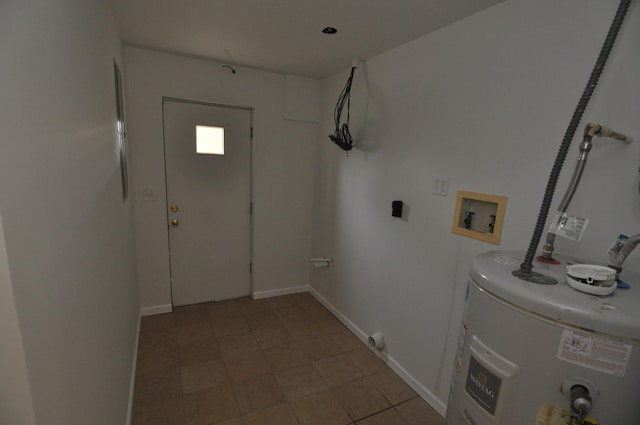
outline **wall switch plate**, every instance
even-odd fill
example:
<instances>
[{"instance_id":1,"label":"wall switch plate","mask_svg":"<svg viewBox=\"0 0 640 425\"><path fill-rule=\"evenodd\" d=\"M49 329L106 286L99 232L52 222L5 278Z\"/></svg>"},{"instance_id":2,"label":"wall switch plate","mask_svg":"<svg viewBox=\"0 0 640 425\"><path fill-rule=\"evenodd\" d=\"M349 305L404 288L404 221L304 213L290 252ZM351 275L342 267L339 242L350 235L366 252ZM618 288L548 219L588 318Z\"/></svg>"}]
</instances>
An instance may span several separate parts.
<instances>
[{"instance_id":1,"label":"wall switch plate","mask_svg":"<svg viewBox=\"0 0 640 425\"><path fill-rule=\"evenodd\" d=\"M448 193L449 179L448 177L436 177L434 180L432 194L442 196L447 196Z\"/></svg>"}]
</instances>

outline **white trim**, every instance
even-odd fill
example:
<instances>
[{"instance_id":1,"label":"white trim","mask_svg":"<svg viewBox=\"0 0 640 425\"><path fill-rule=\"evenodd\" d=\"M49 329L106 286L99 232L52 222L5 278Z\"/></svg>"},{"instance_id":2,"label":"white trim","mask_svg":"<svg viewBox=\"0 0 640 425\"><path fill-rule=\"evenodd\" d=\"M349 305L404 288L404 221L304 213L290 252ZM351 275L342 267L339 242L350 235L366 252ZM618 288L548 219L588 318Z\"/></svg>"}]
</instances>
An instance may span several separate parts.
<instances>
[{"instance_id":1,"label":"white trim","mask_svg":"<svg viewBox=\"0 0 640 425\"><path fill-rule=\"evenodd\" d=\"M134 398L135 382L137 363L140 330L142 314L141 314L138 319L136 334L133 359L132 365L129 395L129 401L128 405L127 414L126 424L131 425L132 421L133 406Z\"/></svg>"},{"instance_id":2,"label":"white trim","mask_svg":"<svg viewBox=\"0 0 640 425\"><path fill-rule=\"evenodd\" d=\"M288 295L297 293L308 292L309 290L309 285L303 285L305 286L292 287L280 289L271 290L255 292L253 293L252 297L255 301L257 299L268 298L277 296Z\"/></svg>"},{"instance_id":3,"label":"white trim","mask_svg":"<svg viewBox=\"0 0 640 425\"><path fill-rule=\"evenodd\" d=\"M384 362L417 393L442 416L444 417L446 413L446 404L444 403L414 377L410 374L394 359L386 353L382 353L374 349L370 350L377 355ZM319 293L313 287L309 287L309 292L321 303L356 336L369 348L368 335L364 332L343 314L339 311Z\"/></svg>"},{"instance_id":4,"label":"white trim","mask_svg":"<svg viewBox=\"0 0 640 425\"><path fill-rule=\"evenodd\" d=\"M170 304L165 304L167 305L162 305L146 307L141 308L141 316L145 316L154 315L172 312L174 307Z\"/></svg>"}]
</instances>

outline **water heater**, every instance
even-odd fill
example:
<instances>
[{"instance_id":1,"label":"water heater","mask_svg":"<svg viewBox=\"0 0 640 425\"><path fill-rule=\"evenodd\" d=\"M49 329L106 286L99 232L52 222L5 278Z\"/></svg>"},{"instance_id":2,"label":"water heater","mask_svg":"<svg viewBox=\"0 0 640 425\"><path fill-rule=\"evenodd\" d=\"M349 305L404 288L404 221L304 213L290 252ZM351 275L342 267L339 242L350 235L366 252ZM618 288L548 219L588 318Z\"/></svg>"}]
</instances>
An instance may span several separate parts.
<instances>
[{"instance_id":1,"label":"water heater","mask_svg":"<svg viewBox=\"0 0 640 425\"><path fill-rule=\"evenodd\" d=\"M493 251L474 258L469 280L466 302L460 333L446 418L447 425L560 425L581 423L585 425L628 425L640 423L640 276L628 272L620 277L629 284L629 289L618 289L607 297L578 292L566 283L567 266L583 263L579 260L558 256L559 265L536 264L536 270L556 278L559 283L555 285L540 285L520 280L511 274L524 260L524 253L513 251Z\"/></svg>"}]
</instances>

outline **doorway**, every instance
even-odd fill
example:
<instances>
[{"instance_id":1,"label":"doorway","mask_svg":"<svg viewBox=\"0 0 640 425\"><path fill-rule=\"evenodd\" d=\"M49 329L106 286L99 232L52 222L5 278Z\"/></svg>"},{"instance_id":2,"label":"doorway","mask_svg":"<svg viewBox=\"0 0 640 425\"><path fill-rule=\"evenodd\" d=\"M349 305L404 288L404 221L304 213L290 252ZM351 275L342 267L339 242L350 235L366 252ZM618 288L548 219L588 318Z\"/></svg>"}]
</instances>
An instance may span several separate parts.
<instances>
[{"instance_id":1,"label":"doorway","mask_svg":"<svg viewBox=\"0 0 640 425\"><path fill-rule=\"evenodd\" d=\"M174 306L221 300L249 295L251 290L251 173L252 113L250 109L174 99L163 99L165 165L172 301Z\"/></svg>"}]
</instances>

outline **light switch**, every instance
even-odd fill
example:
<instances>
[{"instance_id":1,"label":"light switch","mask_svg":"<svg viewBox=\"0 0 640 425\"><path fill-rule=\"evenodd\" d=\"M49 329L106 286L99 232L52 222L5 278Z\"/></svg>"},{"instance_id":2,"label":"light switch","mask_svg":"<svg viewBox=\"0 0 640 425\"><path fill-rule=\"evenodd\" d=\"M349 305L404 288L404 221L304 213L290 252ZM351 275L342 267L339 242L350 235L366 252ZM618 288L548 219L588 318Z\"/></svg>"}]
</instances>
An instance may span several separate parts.
<instances>
[{"instance_id":1,"label":"light switch","mask_svg":"<svg viewBox=\"0 0 640 425\"><path fill-rule=\"evenodd\" d=\"M448 193L449 179L448 177L436 177L434 180L432 194L442 196L447 196Z\"/></svg>"}]
</instances>

